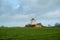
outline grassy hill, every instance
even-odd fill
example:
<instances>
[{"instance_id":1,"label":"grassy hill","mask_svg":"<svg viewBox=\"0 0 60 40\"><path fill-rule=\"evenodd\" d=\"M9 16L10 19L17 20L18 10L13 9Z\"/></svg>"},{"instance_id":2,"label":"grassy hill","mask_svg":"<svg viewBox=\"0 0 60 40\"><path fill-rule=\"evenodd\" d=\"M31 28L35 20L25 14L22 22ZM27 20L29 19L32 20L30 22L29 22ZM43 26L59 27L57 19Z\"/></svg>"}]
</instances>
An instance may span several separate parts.
<instances>
[{"instance_id":1,"label":"grassy hill","mask_svg":"<svg viewBox=\"0 0 60 40\"><path fill-rule=\"evenodd\" d=\"M60 40L60 28L0 28L0 40Z\"/></svg>"}]
</instances>

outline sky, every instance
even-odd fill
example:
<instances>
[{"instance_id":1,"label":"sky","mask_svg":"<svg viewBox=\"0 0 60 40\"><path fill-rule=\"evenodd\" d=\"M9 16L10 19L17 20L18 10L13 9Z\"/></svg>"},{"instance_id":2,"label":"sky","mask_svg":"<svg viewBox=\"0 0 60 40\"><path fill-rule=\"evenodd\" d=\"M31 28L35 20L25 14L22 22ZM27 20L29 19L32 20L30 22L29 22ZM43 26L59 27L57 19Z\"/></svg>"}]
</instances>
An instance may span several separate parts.
<instances>
[{"instance_id":1,"label":"sky","mask_svg":"<svg viewBox=\"0 0 60 40\"><path fill-rule=\"evenodd\" d=\"M31 18L35 18L37 24L38 23L43 23L41 24L45 26L52 25L52 26L56 24L54 23L60 23L60 0L0 0L0 27L1 25L8 26L23 26L27 24L30 24L31 22Z\"/></svg>"}]
</instances>

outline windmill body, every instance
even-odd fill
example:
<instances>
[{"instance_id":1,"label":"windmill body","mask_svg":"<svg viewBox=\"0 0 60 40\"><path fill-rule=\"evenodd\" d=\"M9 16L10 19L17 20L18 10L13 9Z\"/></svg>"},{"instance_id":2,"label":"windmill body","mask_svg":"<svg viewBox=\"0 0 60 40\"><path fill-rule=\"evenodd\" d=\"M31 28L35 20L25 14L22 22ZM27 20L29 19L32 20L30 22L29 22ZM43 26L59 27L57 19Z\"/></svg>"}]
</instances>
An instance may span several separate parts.
<instances>
[{"instance_id":1,"label":"windmill body","mask_svg":"<svg viewBox=\"0 0 60 40\"><path fill-rule=\"evenodd\" d=\"M31 20L31 25L35 25L36 23L35 24L35 19L33 17Z\"/></svg>"},{"instance_id":2,"label":"windmill body","mask_svg":"<svg viewBox=\"0 0 60 40\"><path fill-rule=\"evenodd\" d=\"M31 24L28 24L24 26L27 27L37 27L41 28L42 26L42 24L40 23L36 23L35 19L33 17L31 20Z\"/></svg>"}]
</instances>

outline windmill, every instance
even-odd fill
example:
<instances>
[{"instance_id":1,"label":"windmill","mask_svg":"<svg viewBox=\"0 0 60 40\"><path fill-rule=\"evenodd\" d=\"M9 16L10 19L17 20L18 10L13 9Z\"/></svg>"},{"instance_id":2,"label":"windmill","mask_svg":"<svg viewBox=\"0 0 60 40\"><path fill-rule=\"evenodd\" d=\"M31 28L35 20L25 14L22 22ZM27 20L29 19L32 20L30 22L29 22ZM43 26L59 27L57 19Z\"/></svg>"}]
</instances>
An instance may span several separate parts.
<instances>
[{"instance_id":1,"label":"windmill","mask_svg":"<svg viewBox=\"0 0 60 40\"><path fill-rule=\"evenodd\" d=\"M37 16L32 16L30 17L31 21L31 25L35 25L36 24L36 20Z\"/></svg>"},{"instance_id":2,"label":"windmill","mask_svg":"<svg viewBox=\"0 0 60 40\"><path fill-rule=\"evenodd\" d=\"M31 24L27 24L26 27L36 27L41 28L42 26L42 24L40 23L36 23L36 20L37 16L30 16L30 18Z\"/></svg>"}]
</instances>

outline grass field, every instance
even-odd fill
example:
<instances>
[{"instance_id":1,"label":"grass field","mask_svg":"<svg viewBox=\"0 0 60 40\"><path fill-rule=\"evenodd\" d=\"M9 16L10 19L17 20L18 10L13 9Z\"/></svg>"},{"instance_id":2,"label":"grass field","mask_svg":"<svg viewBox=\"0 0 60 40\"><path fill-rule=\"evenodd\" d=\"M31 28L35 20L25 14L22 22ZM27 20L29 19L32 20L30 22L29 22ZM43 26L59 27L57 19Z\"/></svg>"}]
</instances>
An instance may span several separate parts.
<instances>
[{"instance_id":1,"label":"grass field","mask_svg":"<svg viewBox=\"0 0 60 40\"><path fill-rule=\"evenodd\" d=\"M0 40L60 40L60 28L0 28Z\"/></svg>"}]
</instances>

